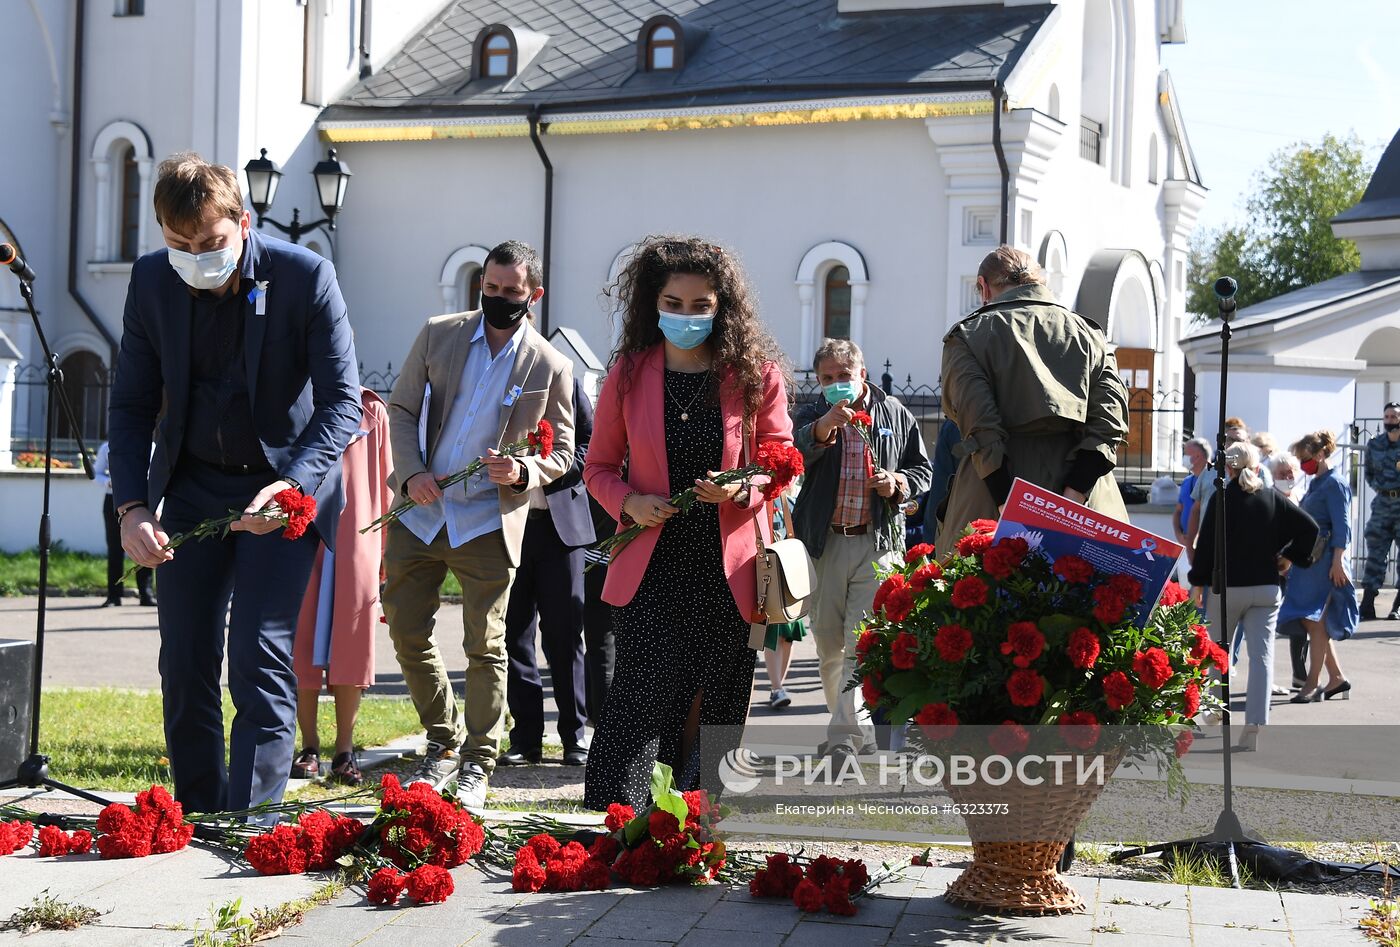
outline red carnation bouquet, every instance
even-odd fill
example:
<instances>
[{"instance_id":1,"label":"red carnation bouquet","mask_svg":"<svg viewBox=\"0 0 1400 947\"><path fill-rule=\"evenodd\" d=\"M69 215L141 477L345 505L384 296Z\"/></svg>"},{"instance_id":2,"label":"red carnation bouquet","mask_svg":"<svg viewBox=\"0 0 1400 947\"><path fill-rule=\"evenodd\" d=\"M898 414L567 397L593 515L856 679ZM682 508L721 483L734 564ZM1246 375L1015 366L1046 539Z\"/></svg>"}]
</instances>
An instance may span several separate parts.
<instances>
[{"instance_id":1,"label":"red carnation bouquet","mask_svg":"<svg viewBox=\"0 0 1400 947\"><path fill-rule=\"evenodd\" d=\"M721 472L710 478L710 482L722 486L761 477L766 481L759 487L765 503L777 497L805 470L801 453L794 445L771 441L765 441L759 445L756 456L752 462L741 467ZM594 547L609 556L614 555L648 528L635 524L601 541ZM679 515L687 514L696 501L696 492L692 486L669 498L668 503L677 508ZM591 569L596 563L590 563L587 568Z\"/></svg>"},{"instance_id":2,"label":"red carnation bouquet","mask_svg":"<svg viewBox=\"0 0 1400 947\"><path fill-rule=\"evenodd\" d=\"M282 538L293 540L301 538L314 520L317 512L317 504L314 496L304 494L292 487L278 492L267 505L258 511L257 515L275 519L283 524ZM191 530L172 536L161 550L172 550L191 540L200 540L213 536L224 537L228 535L229 527L246 515L241 511L231 511L228 515L204 520ZM130 578L138 567L134 565L125 572L124 579Z\"/></svg>"},{"instance_id":3,"label":"red carnation bouquet","mask_svg":"<svg viewBox=\"0 0 1400 947\"><path fill-rule=\"evenodd\" d=\"M1017 536L993 541L994 521L974 521L944 561L935 561L927 544L910 548L904 564L884 575L856 642L857 668L850 687L859 687L866 706L883 708L896 723L912 720L926 745L934 749L960 739L960 726L989 728L967 737L1008 756L1025 750L1034 735L1064 749L1101 752L1111 749L1107 726L1116 728L1111 737L1126 752L1153 752L1172 766L1189 741L1190 725L1198 713L1221 708L1209 669L1224 666L1227 656L1209 635L1182 587L1170 582L1143 629L1136 628L1134 607L1143 593L1138 581L1126 575L1108 575L1073 554L1049 560Z\"/></svg>"},{"instance_id":4,"label":"red carnation bouquet","mask_svg":"<svg viewBox=\"0 0 1400 947\"><path fill-rule=\"evenodd\" d=\"M553 426L548 420L541 419L534 431L527 433L526 438L502 445L498 452L499 456L519 457L533 454L545 459L552 454L555 438ZM437 481L438 486L444 491L478 473L485 465L485 458L477 458L461 470ZM360 530L361 534L382 528L416 506L415 501L409 500L396 506Z\"/></svg>"}]
</instances>

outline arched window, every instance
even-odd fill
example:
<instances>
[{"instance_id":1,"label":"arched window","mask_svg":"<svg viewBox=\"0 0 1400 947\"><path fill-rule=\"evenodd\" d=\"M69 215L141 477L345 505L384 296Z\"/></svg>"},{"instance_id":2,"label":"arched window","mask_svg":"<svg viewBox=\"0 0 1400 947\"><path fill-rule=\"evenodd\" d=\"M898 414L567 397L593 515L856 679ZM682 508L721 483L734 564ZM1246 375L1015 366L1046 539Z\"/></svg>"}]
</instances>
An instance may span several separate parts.
<instances>
[{"instance_id":1,"label":"arched window","mask_svg":"<svg viewBox=\"0 0 1400 947\"><path fill-rule=\"evenodd\" d=\"M65 394L73 408L76 421L84 438L95 451L96 443L106 438L107 400L106 370L101 358L92 352L79 350L65 356L60 363ZM59 412L57 426L57 438L70 439L74 436L64 413Z\"/></svg>"},{"instance_id":2,"label":"arched window","mask_svg":"<svg viewBox=\"0 0 1400 947\"><path fill-rule=\"evenodd\" d=\"M1057 85L1052 83L1049 90L1047 106L1047 112L1052 119L1060 120L1061 112L1060 92Z\"/></svg>"},{"instance_id":3,"label":"arched window","mask_svg":"<svg viewBox=\"0 0 1400 947\"><path fill-rule=\"evenodd\" d=\"M647 38L647 71L667 71L677 69L679 64L678 49L678 38L675 28L665 23L653 27Z\"/></svg>"},{"instance_id":4,"label":"arched window","mask_svg":"<svg viewBox=\"0 0 1400 947\"><path fill-rule=\"evenodd\" d=\"M484 246L468 245L457 249L449 256L442 269L439 284L443 302L443 313L451 313L468 311L478 308L480 304L482 273L485 259L489 251Z\"/></svg>"},{"instance_id":5,"label":"arched window","mask_svg":"<svg viewBox=\"0 0 1400 947\"><path fill-rule=\"evenodd\" d=\"M462 268L459 272L455 287L460 311L468 311L477 309L480 305L483 269L479 266L468 265Z\"/></svg>"},{"instance_id":6,"label":"arched window","mask_svg":"<svg viewBox=\"0 0 1400 947\"><path fill-rule=\"evenodd\" d=\"M129 122L119 121L105 126L95 138L90 156L95 180L95 230L89 269L98 273L110 270L126 270L150 245L148 230L152 215L152 159L149 138L141 128Z\"/></svg>"},{"instance_id":7,"label":"arched window","mask_svg":"<svg viewBox=\"0 0 1400 947\"><path fill-rule=\"evenodd\" d=\"M127 145L121 160L122 181L119 229L119 259L123 261L135 261L141 253L140 236L140 218L141 214L140 191L140 179L134 146Z\"/></svg>"},{"instance_id":8,"label":"arched window","mask_svg":"<svg viewBox=\"0 0 1400 947\"><path fill-rule=\"evenodd\" d=\"M827 271L823 284L823 337L849 339L851 324L851 293L849 269L843 265L834 265Z\"/></svg>"},{"instance_id":9,"label":"arched window","mask_svg":"<svg viewBox=\"0 0 1400 947\"><path fill-rule=\"evenodd\" d=\"M512 36L504 30L494 30L486 36L481 46L480 67L480 77L485 78L507 78L513 76L516 70L516 48Z\"/></svg>"}]
</instances>

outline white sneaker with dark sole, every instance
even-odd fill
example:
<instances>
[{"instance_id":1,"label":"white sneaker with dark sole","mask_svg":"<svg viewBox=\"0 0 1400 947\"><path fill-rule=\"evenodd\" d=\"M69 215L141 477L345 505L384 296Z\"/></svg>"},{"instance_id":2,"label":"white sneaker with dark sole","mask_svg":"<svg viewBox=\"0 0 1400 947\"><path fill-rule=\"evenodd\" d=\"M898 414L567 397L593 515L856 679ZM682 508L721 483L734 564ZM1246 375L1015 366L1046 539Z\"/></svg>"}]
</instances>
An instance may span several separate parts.
<instances>
[{"instance_id":1,"label":"white sneaker with dark sole","mask_svg":"<svg viewBox=\"0 0 1400 947\"><path fill-rule=\"evenodd\" d=\"M476 764L471 762L463 762L458 773L456 794L458 802L467 810L479 812L484 809L488 784L488 778L484 771Z\"/></svg>"},{"instance_id":2,"label":"white sneaker with dark sole","mask_svg":"<svg viewBox=\"0 0 1400 947\"><path fill-rule=\"evenodd\" d=\"M786 708L791 705L792 701L786 690L781 687L771 692L768 703L771 710L781 710Z\"/></svg>"},{"instance_id":3,"label":"white sneaker with dark sole","mask_svg":"<svg viewBox=\"0 0 1400 947\"><path fill-rule=\"evenodd\" d=\"M423 783L430 785L437 792L442 792L449 788L458 778L462 761L460 755L456 751L429 740L423 760L419 763L412 776L404 785L408 786Z\"/></svg>"}]
</instances>

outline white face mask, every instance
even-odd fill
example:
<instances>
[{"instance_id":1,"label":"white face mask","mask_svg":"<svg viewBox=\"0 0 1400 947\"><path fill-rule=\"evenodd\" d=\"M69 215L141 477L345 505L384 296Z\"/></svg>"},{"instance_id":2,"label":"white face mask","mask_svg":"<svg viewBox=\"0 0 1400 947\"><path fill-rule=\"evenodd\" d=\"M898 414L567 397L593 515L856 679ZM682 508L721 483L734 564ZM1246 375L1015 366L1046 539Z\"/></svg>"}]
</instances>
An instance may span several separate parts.
<instances>
[{"instance_id":1,"label":"white face mask","mask_svg":"<svg viewBox=\"0 0 1400 947\"><path fill-rule=\"evenodd\" d=\"M201 290L215 289L227 282L237 266L243 247L243 239L236 239L224 248L199 254L168 248L168 257L171 266L190 287Z\"/></svg>"},{"instance_id":2,"label":"white face mask","mask_svg":"<svg viewBox=\"0 0 1400 947\"><path fill-rule=\"evenodd\" d=\"M1276 490L1285 495L1291 494L1296 482L1293 478L1275 478L1274 482L1274 486Z\"/></svg>"}]
</instances>

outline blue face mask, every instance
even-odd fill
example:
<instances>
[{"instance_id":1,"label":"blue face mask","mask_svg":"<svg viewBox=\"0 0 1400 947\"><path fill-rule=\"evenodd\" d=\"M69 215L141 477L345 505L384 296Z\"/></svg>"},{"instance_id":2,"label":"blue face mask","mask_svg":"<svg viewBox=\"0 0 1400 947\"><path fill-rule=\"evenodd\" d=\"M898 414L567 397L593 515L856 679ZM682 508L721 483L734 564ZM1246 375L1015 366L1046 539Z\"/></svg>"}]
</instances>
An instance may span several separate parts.
<instances>
[{"instance_id":1,"label":"blue face mask","mask_svg":"<svg viewBox=\"0 0 1400 947\"><path fill-rule=\"evenodd\" d=\"M714 315L690 316L658 310L659 327L666 339L678 348L687 350L695 348L705 342L712 332L714 319Z\"/></svg>"},{"instance_id":2,"label":"blue face mask","mask_svg":"<svg viewBox=\"0 0 1400 947\"><path fill-rule=\"evenodd\" d=\"M826 401L833 406L844 400L850 404L855 404L862 390L861 382L853 380L833 383L824 387L823 391Z\"/></svg>"}]
</instances>

